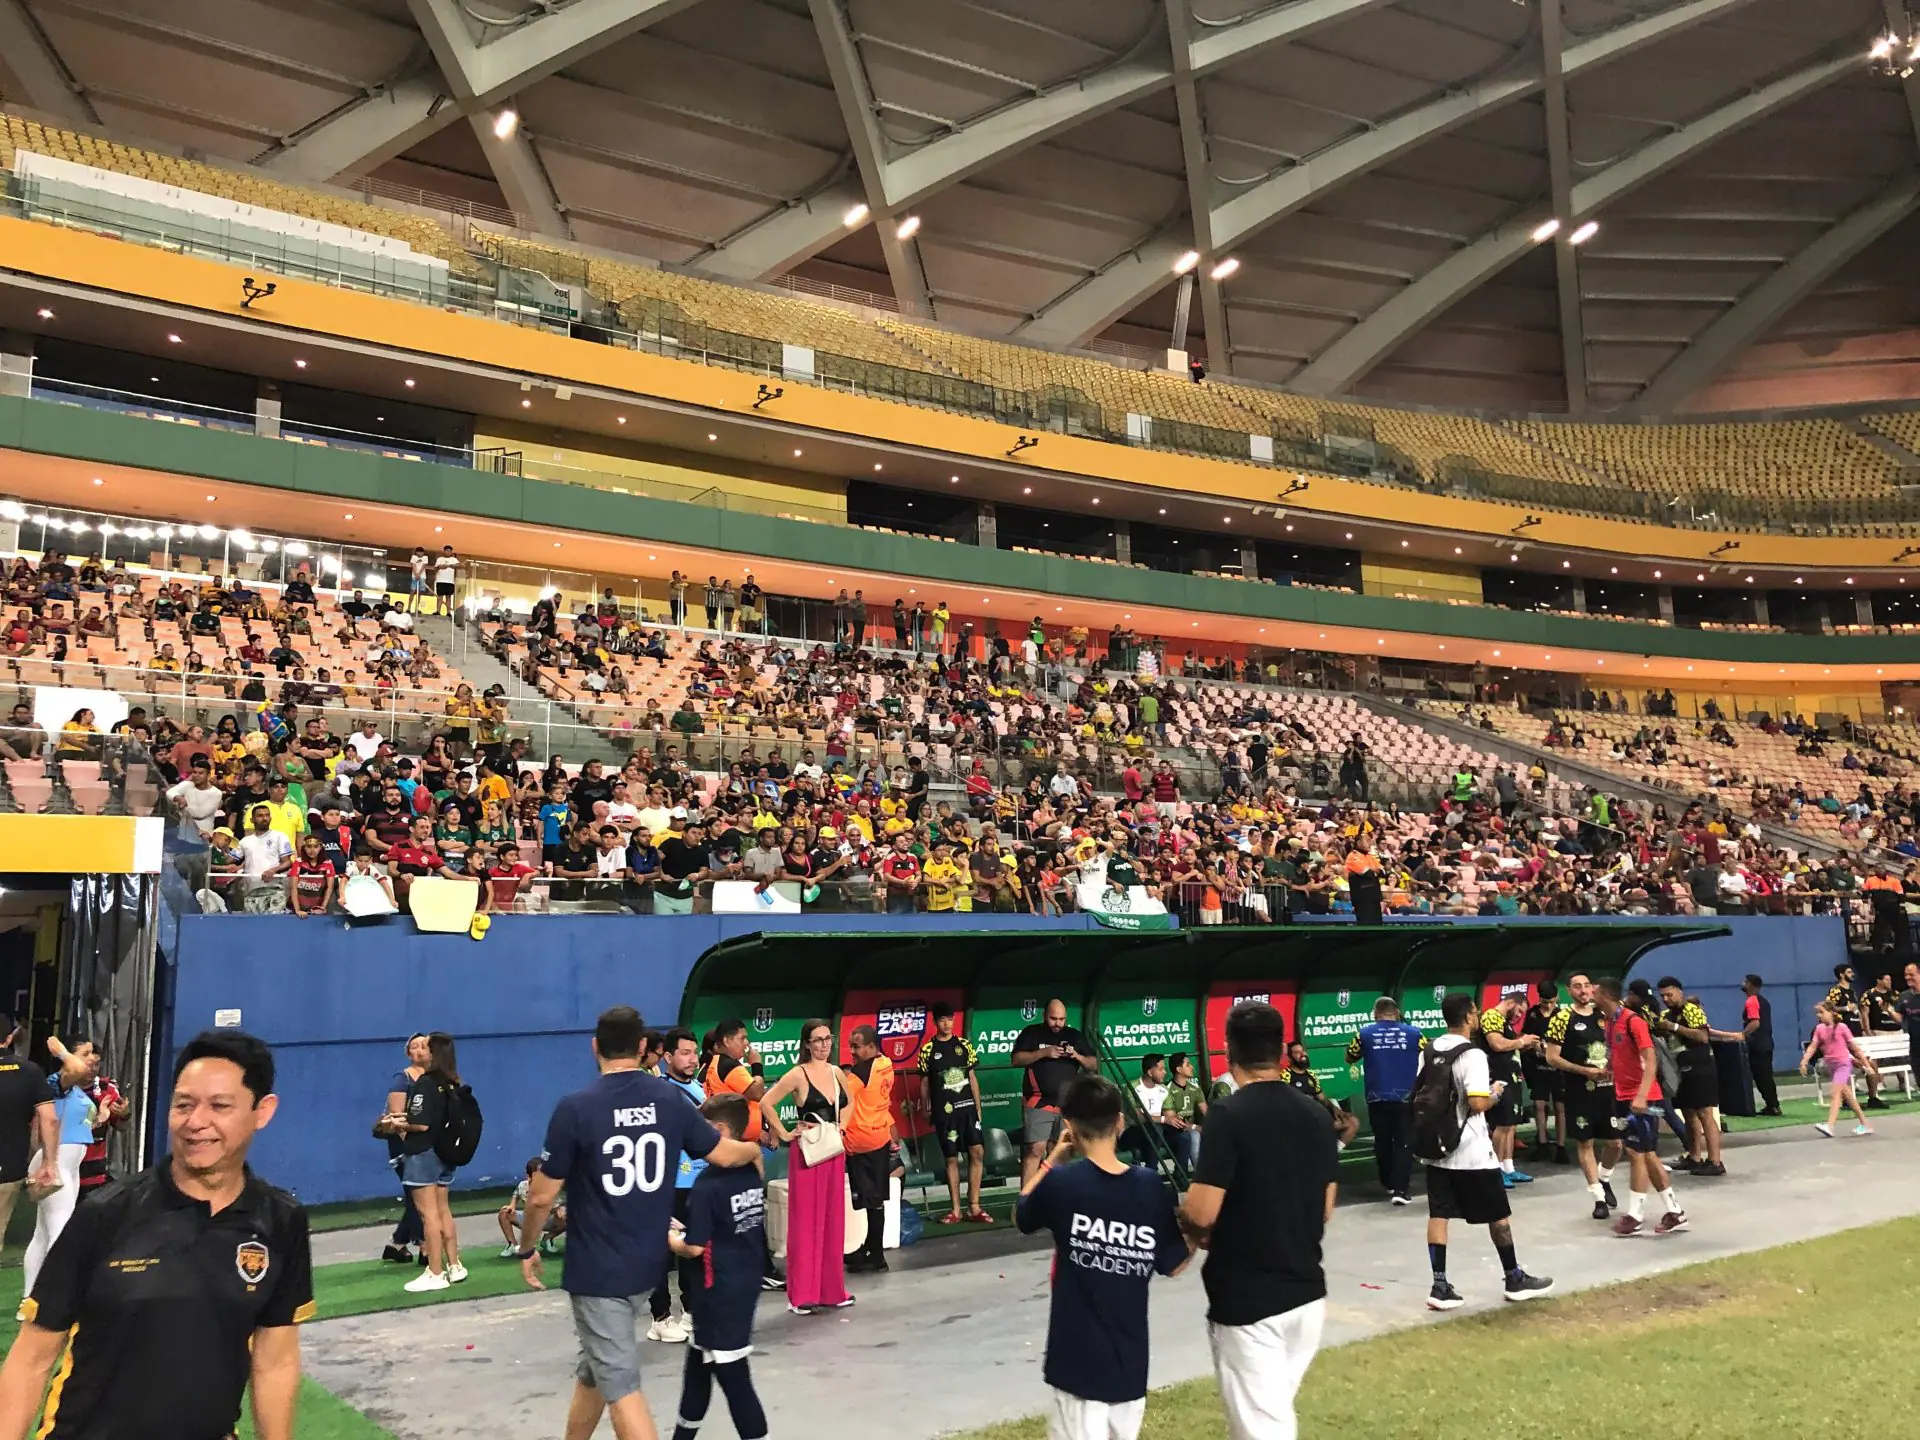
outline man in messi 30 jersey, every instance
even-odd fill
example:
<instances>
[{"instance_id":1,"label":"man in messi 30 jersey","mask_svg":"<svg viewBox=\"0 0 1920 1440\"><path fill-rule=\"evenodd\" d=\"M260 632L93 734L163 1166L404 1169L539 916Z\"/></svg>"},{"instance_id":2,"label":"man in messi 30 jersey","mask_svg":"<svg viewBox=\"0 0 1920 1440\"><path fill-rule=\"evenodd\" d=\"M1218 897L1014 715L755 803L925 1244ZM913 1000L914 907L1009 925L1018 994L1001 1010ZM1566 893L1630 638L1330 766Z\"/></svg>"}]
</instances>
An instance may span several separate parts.
<instances>
[{"instance_id":1,"label":"man in messi 30 jersey","mask_svg":"<svg viewBox=\"0 0 1920 1440\"><path fill-rule=\"evenodd\" d=\"M657 1433L641 1390L636 1326L651 1293L665 1280L669 1258L668 1235L674 1211L674 1180L682 1154L725 1168L753 1165L759 1147L740 1139L723 1137L676 1087L642 1068L643 1021L635 1009L620 1005L600 1015L592 1044L600 1079L559 1101L551 1118L540 1170L533 1176L523 1222L519 1255L528 1285L544 1289L538 1242L548 1212L563 1187L569 1195L569 1230L562 1285L568 1293L581 1356L565 1431L567 1440L588 1440L604 1411L610 1411L616 1440L656 1440Z\"/></svg>"}]
</instances>

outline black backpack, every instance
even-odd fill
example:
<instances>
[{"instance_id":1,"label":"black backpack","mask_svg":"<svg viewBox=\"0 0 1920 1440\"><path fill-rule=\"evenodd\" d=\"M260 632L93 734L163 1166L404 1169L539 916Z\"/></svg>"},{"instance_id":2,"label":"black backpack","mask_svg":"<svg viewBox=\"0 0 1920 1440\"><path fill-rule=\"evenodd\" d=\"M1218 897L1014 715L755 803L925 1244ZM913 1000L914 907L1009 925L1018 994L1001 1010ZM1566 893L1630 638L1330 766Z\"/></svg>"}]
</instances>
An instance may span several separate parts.
<instances>
[{"instance_id":1,"label":"black backpack","mask_svg":"<svg viewBox=\"0 0 1920 1440\"><path fill-rule=\"evenodd\" d=\"M443 1087L444 1117L434 1136L434 1152L443 1164L453 1167L464 1166L472 1162L478 1151L483 1128L483 1115L471 1088L463 1083Z\"/></svg>"},{"instance_id":2,"label":"black backpack","mask_svg":"<svg viewBox=\"0 0 1920 1440\"><path fill-rule=\"evenodd\" d=\"M1441 1051L1428 1047L1410 1096L1411 1128L1411 1149L1414 1156L1425 1161L1436 1161L1451 1155L1459 1148L1466 1122L1454 1081L1455 1062L1471 1048L1463 1044Z\"/></svg>"}]
</instances>

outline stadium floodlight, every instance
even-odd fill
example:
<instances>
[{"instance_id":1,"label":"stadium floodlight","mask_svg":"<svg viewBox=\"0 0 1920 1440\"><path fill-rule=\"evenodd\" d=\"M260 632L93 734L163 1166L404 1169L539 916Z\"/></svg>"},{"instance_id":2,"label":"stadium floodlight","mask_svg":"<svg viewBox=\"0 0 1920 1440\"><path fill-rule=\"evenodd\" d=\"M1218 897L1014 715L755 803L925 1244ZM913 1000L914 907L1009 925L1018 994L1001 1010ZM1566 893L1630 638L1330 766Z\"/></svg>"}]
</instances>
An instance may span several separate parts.
<instances>
[{"instance_id":1,"label":"stadium floodlight","mask_svg":"<svg viewBox=\"0 0 1920 1440\"><path fill-rule=\"evenodd\" d=\"M918 215L909 215L901 220L896 228L896 239L902 241L910 240L919 232L922 222Z\"/></svg>"},{"instance_id":2,"label":"stadium floodlight","mask_svg":"<svg viewBox=\"0 0 1920 1440\"><path fill-rule=\"evenodd\" d=\"M1600 227L1597 221L1589 220L1573 231L1568 238L1568 243L1572 246L1579 246L1585 243L1596 235Z\"/></svg>"},{"instance_id":3,"label":"stadium floodlight","mask_svg":"<svg viewBox=\"0 0 1920 1440\"><path fill-rule=\"evenodd\" d=\"M1869 51L1870 58L1877 61L1884 61L1890 58L1899 42L1895 36L1889 33L1879 36L1875 41Z\"/></svg>"},{"instance_id":4,"label":"stadium floodlight","mask_svg":"<svg viewBox=\"0 0 1920 1440\"><path fill-rule=\"evenodd\" d=\"M853 228L864 224L870 214L869 206L864 203L857 203L846 211L843 217L843 225L847 228Z\"/></svg>"},{"instance_id":5,"label":"stadium floodlight","mask_svg":"<svg viewBox=\"0 0 1920 1440\"><path fill-rule=\"evenodd\" d=\"M503 142L511 140L517 131L520 121L517 111L509 107L500 111L495 117L492 128L495 138Z\"/></svg>"},{"instance_id":6,"label":"stadium floodlight","mask_svg":"<svg viewBox=\"0 0 1920 1440\"><path fill-rule=\"evenodd\" d=\"M1559 231L1561 227L1561 221L1556 217L1545 221L1534 229L1531 233L1531 240L1535 243L1542 243L1553 238Z\"/></svg>"},{"instance_id":7,"label":"stadium floodlight","mask_svg":"<svg viewBox=\"0 0 1920 1440\"><path fill-rule=\"evenodd\" d=\"M219 538L221 533L218 527L211 524L203 524L198 527L198 533L201 538L210 541Z\"/></svg>"},{"instance_id":8,"label":"stadium floodlight","mask_svg":"<svg viewBox=\"0 0 1920 1440\"><path fill-rule=\"evenodd\" d=\"M1195 268L1198 264L1201 258L1198 250L1188 250L1176 259L1172 268L1174 274L1183 276Z\"/></svg>"},{"instance_id":9,"label":"stadium floodlight","mask_svg":"<svg viewBox=\"0 0 1920 1440\"><path fill-rule=\"evenodd\" d=\"M228 537L232 544L244 550L249 550L255 548L257 543L254 537L247 531L236 529L230 532Z\"/></svg>"},{"instance_id":10,"label":"stadium floodlight","mask_svg":"<svg viewBox=\"0 0 1920 1440\"><path fill-rule=\"evenodd\" d=\"M1228 257L1215 264L1210 272L1210 277L1215 281L1225 280L1235 273L1240 267L1240 260L1235 257Z\"/></svg>"}]
</instances>

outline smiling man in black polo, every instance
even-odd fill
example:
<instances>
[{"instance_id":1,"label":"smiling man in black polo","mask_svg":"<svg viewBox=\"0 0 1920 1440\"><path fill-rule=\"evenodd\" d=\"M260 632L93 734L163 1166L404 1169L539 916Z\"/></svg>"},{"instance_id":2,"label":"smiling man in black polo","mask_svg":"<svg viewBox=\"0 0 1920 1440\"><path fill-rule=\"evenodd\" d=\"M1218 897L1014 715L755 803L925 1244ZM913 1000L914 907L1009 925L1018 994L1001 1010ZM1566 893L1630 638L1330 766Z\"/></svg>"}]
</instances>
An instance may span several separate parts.
<instances>
[{"instance_id":1,"label":"smiling man in black polo","mask_svg":"<svg viewBox=\"0 0 1920 1440\"><path fill-rule=\"evenodd\" d=\"M250 1383L256 1440L292 1440L300 1366L296 1326L314 1313L306 1212L289 1196L253 1176L244 1163L254 1136L275 1114L273 1058L263 1042L235 1030L206 1031L185 1046L176 1065L169 1121L170 1155L158 1165L81 1204L53 1247L22 1310L23 1325L0 1371L0 1440L22 1440L46 1399L39 1440L213 1440L233 1433Z\"/></svg>"}]
</instances>

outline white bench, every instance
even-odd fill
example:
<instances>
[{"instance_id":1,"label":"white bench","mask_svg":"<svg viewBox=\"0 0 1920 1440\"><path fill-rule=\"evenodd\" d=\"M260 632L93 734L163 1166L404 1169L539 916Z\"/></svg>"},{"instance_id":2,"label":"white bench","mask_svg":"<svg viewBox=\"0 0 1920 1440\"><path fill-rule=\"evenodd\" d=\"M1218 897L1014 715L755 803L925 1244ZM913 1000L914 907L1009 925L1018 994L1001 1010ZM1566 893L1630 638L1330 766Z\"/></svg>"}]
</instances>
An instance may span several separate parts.
<instances>
[{"instance_id":1,"label":"white bench","mask_svg":"<svg viewBox=\"0 0 1920 1440\"><path fill-rule=\"evenodd\" d=\"M1911 1062L1911 1051L1908 1036L1903 1032L1884 1032L1856 1037L1862 1054L1873 1060L1880 1072L1883 1083L1898 1076L1904 1097L1909 1099L1913 1096L1915 1078Z\"/></svg>"}]
</instances>

